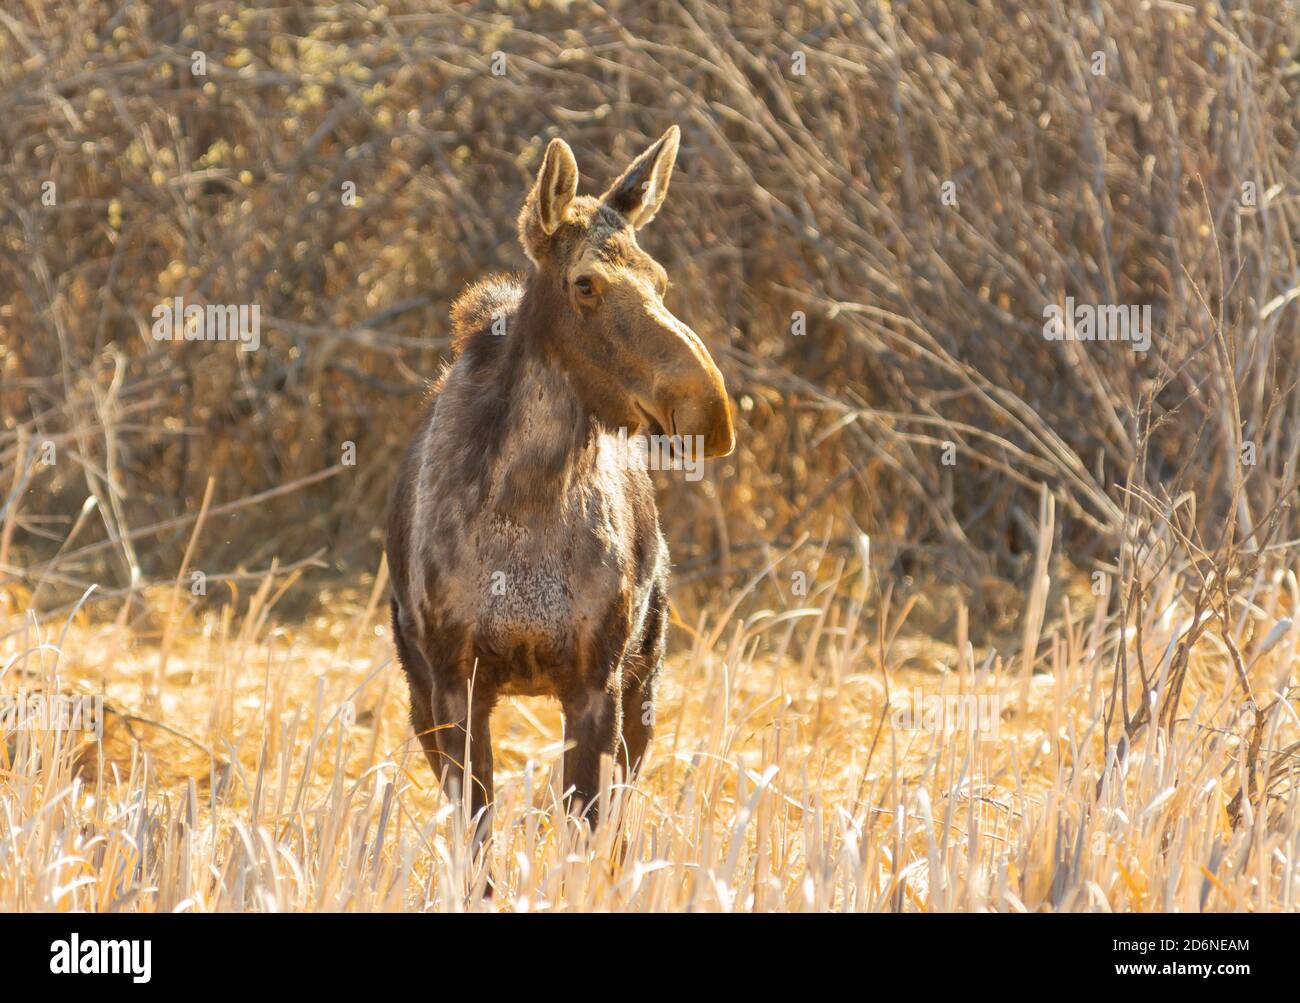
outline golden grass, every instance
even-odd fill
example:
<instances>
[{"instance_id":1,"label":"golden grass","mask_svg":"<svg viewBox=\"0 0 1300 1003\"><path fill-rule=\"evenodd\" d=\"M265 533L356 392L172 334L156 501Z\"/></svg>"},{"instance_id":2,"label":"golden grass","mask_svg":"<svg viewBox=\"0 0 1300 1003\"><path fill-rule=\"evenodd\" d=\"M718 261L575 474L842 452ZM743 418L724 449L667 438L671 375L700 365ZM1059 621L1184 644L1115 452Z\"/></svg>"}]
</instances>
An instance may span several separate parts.
<instances>
[{"instance_id":1,"label":"golden grass","mask_svg":"<svg viewBox=\"0 0 1300 1003\"><path fill-rule=\"evenodd\" d=\"M404 678L393 659L379 584L324 596L315 622L277 624L272 608L291 576L220 608L177 605L170 622L132 631L120 621L31 627L4 640L1 687L102 693L109 709L102 744L51 732L12 732L0 748L0 910L289 911L606 910L610 911L1287 910L1296 908L1298 823L1291 767L1274 768L1234 825L1229 805L1244 783L1243 753L1252 721L1224 644L1209 630L1195 642L1176 729L1143 729L1097 798L1103 758L1102 719L1121 637L1115 618L1081 608L1045 631L1031 678L1021 657L957 651L952 642L910 635L905 604L879 595L867 601L823 583L797 608L713 614L674 629L650 762L631 786L613 785L608 822L591 834L557 811L563 734L557 707L545 701L508 701L494 717L498 807L488 859L471 860L464 816L442 795L410 732ZM1257 581L1230 627L1260 705L1294 683L1296 577L1279 569ZM1174 577L1157 580L1141 631L1148 666L1157 666L1187 625L1189 610ZM995 730L908 721L899 708L937 694L995 699ZM1294 763L1283 751L1300 737L1293 701L1281 699L1263 732L1262 760ZM148 597L155 610L172 609L167 590ZM161 679L161 634L172 639Z\"/></svg>"}]
</instances>

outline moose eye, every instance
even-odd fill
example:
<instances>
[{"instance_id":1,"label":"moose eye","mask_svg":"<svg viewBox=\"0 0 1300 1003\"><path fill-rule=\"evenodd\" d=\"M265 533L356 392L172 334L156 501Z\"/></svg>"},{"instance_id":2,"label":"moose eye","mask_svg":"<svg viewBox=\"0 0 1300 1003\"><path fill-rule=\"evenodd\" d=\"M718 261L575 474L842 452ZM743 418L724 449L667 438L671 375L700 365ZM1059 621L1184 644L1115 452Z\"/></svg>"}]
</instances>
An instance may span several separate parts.
<instances>
[{"instance_id":1,"label":"moose eye","mask_svg":"<svg viewBox=\"0 0 1300 1003\"><path fill-rule=\"evenodd\" d=\"M577 279L574 284L575 289L579 297L583 299L589 299L595 297L595 288L591 279L585 276Z\"/></svg>"}]
</instances>

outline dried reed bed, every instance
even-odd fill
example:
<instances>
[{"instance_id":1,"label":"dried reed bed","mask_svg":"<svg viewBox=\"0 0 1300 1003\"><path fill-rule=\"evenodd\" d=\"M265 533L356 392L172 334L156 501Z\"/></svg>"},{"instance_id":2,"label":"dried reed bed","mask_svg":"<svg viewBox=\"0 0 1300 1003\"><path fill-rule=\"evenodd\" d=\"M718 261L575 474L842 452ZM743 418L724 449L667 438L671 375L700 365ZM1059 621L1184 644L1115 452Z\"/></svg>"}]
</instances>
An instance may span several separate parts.
<instances>
[{"instance_id":1,"label":"dried reed bed","mask_svg":"<svg viewBox=\"0 0 1300 1003\"><path fill-rule=\"evenodd\" d=\"M1128 741L1104 742L1119 649L1144 658L1160 677L1153 707L1171 680L1176 651L1195 621L1179 573L1160 569L1147 583L1140 621L1127 626L1084 598L1051 634L1039 673L959 641L909 639L904 626L914 601L874 594L869 573L851 566L843 588L822 585L799 607L677 624L651 762L631 787L610 779L608 820L592 833L563 817L556 780L563 744L558 712L545 702L514 700L496 715L498 814L487 860L470 858L467 819L437 788L408 731L404 687L376 601L383 579L363 592L327 596L330 615L300 626L276 626L273 605L294 576L272 580L222 613L185 614L160 628L177 637L163 666L158 640L77 618L57 636L35 626L7 644L4 685L104 694L109 710L102 744L44 731L11 733L0 762L0 907L9 910L867 910L1288 910L1298 905L1296 765L1300 726L1293 709L1299 589L1293 569L1267 573L1231 608L1225 631L1205 630L1188 649L1179 714L1170 728L1136 728ZM926 699L947 695L947 718L922 715ZM1242 695L1246 684L1264 712L1258 720Z\"/></svg>"}]
</instances>

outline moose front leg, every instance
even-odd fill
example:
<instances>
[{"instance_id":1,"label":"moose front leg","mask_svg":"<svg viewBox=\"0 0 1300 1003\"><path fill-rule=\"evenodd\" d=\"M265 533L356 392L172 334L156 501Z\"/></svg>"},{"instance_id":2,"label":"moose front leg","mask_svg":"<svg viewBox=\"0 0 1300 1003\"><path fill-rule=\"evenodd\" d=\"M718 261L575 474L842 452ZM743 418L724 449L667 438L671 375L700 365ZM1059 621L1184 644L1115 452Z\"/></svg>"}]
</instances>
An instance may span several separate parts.
<instances>
[{"instance_id":1,"label":"moose front leg","mask_svg":"<svg viewBox=\"0 0 1300 1003\"><path fill-rule=\"evenodd\" d=\"M603 688L562 697L566 744L563 782L567 790L566 805L570 814L587 818L594 824L597 820L599 810L596 803L600 788L601 755L613 755L621 725L621 701L619 697Z\"/></svg>"},{"instance_id":2,"label":"moose front leg","mask_svg":"<svg viewBox=\"0 0 1300 1003\"><path fill-rule=\"evenodd\" d=\"M490 807L493 801L493 759L490 730L491 698L479 688L470 694L468 687L453 683L435 686L432 699L433 718L440 760L439 769L445 789L452 798L465 798L467 788L471 819L476 821L473 842L476 851L487 838L491 827Z\"/></svg>"}]
</instances>

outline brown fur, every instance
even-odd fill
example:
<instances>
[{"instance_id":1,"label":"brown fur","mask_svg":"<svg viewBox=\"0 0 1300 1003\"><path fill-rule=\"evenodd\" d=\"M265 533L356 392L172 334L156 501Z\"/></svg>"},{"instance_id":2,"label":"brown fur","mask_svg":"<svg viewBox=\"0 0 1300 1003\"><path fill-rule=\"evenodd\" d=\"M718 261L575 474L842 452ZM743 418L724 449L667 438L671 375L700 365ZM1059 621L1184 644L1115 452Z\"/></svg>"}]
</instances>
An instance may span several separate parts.
<instances>
[{"instance_id":1,"label":"brown fur","mask_svg":"<svg viewBox=\"0 0 1300 1003\"><path fill-rule=\"evenodd\" d=\"M468 781L483 834L492 794L491 709L502 694L551 695L563 705L568 742L563 775L576 800L593 809L602 754L617 755L626 775L634 771L651 737L653 688L665 651L668 559L648 474L622 456L615 430L657 424L700 437L711 454L730 452L734 440L723 380L697 337L663 307L664 270L637 247L632 224L652 218L662 200L677 144L675 127L633 165L602 200L576 196L577 172L567 145L554 140L519 219L521 241L536 268L528 278L499 276L474 284L452 309L456 356L426 403L395 483L386 544L393 587L392 618L397 651L411 687L412 723L432 766L455 791Z\"/></svg>"}]
</instances>

